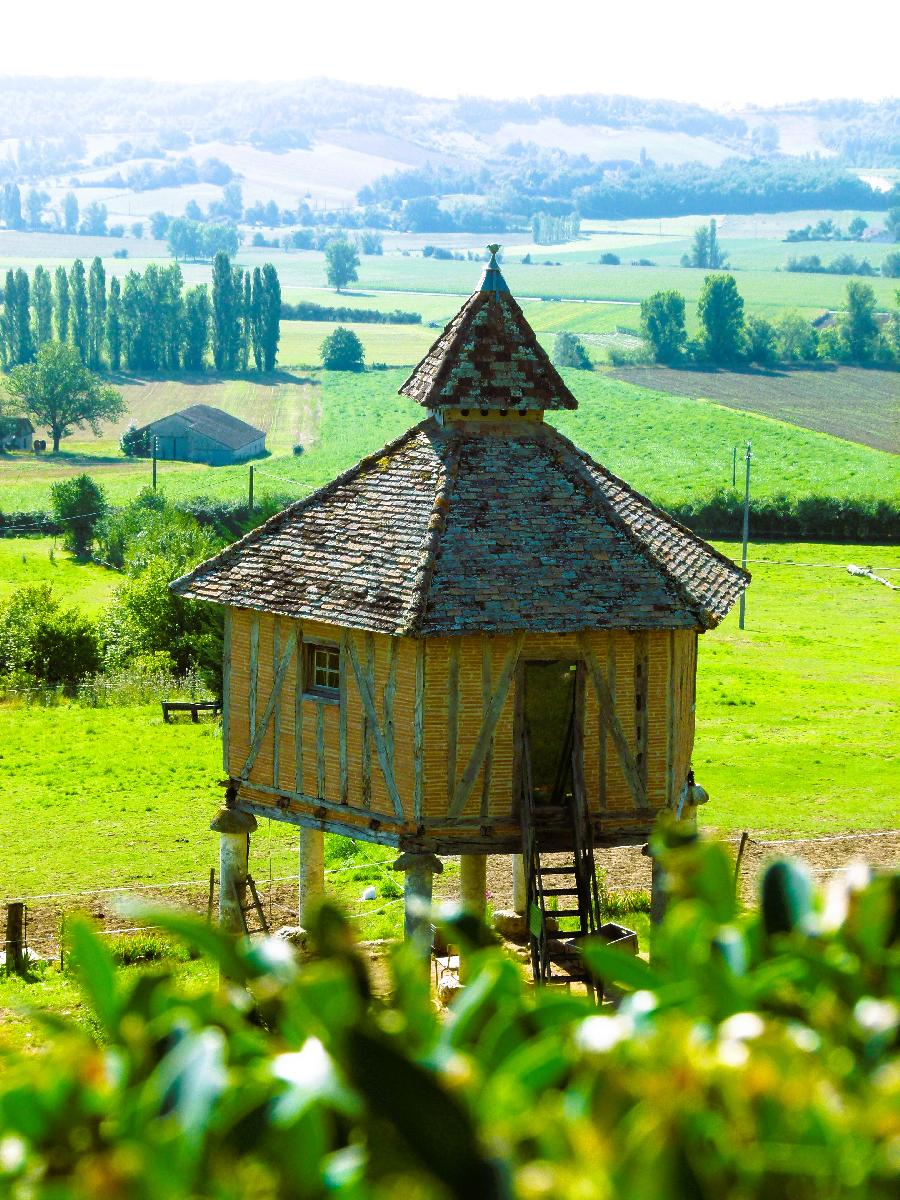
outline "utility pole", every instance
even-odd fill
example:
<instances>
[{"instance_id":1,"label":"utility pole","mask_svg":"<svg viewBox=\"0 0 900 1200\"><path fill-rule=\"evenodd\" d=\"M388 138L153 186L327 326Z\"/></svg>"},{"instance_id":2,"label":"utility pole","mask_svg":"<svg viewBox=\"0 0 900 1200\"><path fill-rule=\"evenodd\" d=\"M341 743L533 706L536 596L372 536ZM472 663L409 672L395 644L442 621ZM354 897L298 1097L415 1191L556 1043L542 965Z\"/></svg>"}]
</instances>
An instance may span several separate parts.
<instances>
[{"instance_id":1,"label":"utility pole","mask_svg":"<svg viewBox=\"0 0 900 1200\"><path fill-rule=\"evenodd\" d=\"M750 477L751 473L751 442L747 441L745 456L746 467L742 543L742 569L746 570L749 532ZM741 592L739 612L739 627L742 631L745 626L745 601L746 589Z\"/></svg>"},{"instance_id":2,"label":"utility pole","mask_svg":"<svg viewBox=\"0 0 900 1200\"><path fill-rule=\"evenodd\" d=\"M251 463L249 467L248 503L248 510L252 515L254 508L254 467Z\"/></svg>"},{"instance_id":3,"label":"utility pole","mask_svg":"<svg viewBox=\"0 0 900 1200\"><path fill-rule=\"evenodd\" d=\"M157 457L158 439L155 435L152 440L152 488L155 492L157 488Z\"/></svg>"}]
</instances>

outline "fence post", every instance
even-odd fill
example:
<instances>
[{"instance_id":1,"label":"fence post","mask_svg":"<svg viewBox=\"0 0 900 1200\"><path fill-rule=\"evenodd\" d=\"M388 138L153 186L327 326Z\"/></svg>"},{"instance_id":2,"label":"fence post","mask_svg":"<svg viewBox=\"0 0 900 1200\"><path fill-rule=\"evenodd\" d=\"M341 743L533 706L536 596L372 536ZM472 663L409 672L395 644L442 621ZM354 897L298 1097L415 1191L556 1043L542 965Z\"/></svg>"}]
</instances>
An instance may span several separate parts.
<instances>
[{"instance_id":1,"label":"fence post","mask_svg":"<svg viewBox=\"0 0 900 1200\"><path fill-rule=\"evenodd\" d=\"M155 435L152 439L152 488L155 492L157 488L157 457L158 439Z\"/></svg>"},{"instance_id":2,"label":"fence post","mask_svg":"<svg viewBox=\"0 0 900 1200\"><path fill-rule=\"evenodd\" d=\"M743 512L742 545L742 569L746 571L749 531L750 480L751 476L751 442L748 440L745 455L746 468L744 505ZM739 627L742 631L745 626L745 615L746 587L741 592L739 604Z\"/></svg>"},{"instance_id":3,"label":"fence post","mask_svg":"<svg viewBox=\"0 0 900 1200\"><path fill-rule=\"evenodd\" d=\"M249 467L248 503L248 510L252 515L254 508L254 467L251 463Z\"/></svg>"},{"instance_id":4,"label":"fence post","mask_svg":"<svg viewBox=\"0 0 900 1200\"><path fill-rule=\"evenodd\" d=\"M211 866L210 871L207 910L207 922L211 924L214 901L214 896L216 875L215 868Z\"/></svg>"},{"instance_id":5,"label":"fence post","mask_svg":"<svg viewBox=\"0 0 900 1200\"><path fill-rule=\"evenodd\" d=\"M7 974L11 970L20 975L24 974L27 960L26 953L25 928L25 904L20 901L8 902L7 908L6 931L6 964Z\"/></svg>"}]
</instances>

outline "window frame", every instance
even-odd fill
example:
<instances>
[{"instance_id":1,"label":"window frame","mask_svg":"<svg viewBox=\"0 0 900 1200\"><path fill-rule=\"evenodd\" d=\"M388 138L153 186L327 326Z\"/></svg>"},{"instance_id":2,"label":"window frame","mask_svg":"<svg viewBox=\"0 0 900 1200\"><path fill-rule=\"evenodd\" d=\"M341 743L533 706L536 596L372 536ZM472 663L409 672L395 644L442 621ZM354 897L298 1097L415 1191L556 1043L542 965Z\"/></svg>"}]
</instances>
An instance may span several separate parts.
<instances>
[{"instance_id":1,"label":"window frame","mask_svg":"<svg viewBox=\"0 0 900 1200\"><path fill-rule=\"evenodd\" d=\"M304 639L304 669L303 692L304 697L320 702L335 704L340 704L341 681L343 670L343 656L339 644L323 640ZM316 683L316 653L322 651L335 655L337 659L338 684L334 687ZM326 666L326 673L330 673L333 668Z\"/></svg>"}]
</instances>

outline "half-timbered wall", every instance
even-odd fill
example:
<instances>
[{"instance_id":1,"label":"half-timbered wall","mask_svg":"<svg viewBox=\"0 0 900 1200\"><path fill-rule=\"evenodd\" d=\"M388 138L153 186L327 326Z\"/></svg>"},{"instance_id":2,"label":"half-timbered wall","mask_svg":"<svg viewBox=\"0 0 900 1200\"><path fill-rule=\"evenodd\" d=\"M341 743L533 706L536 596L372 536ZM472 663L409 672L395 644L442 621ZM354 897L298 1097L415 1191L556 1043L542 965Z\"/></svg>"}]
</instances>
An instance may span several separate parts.
<instances>
[{"instance_id":1,"label":"half-timbered wall","mask_svg":"<svg viewBox=\"0 0 900 1200\"><path fill-rule=\"evenodd\" d=\"M240 781L240 798L288 818L307 819L364 837L393 842L430 829L489 837L491 829L515 827L520 768L516 750L524 662L543 658L579 661L578 739L583 748L583 780L590 809L616 828L646 822L680 790L689 767L694 728L694 685L697 634L693 631L600 631L577 635L474 636L417 640L355 631L230 609L226 630L225 766L229 776ZM331 699L310 692L304 647L317 642L340 647L340 695Z\"/></svg>"}]
</instances>

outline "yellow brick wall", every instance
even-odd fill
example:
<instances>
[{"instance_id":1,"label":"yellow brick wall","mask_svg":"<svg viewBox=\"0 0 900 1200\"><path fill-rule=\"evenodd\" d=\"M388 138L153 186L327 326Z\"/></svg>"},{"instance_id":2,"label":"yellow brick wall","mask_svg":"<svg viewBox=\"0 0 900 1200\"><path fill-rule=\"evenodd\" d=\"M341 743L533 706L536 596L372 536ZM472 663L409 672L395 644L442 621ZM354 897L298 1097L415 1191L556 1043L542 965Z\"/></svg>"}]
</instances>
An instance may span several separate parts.
<instances>
[{"instance_id":1,"label":"yellow brick wall","mask_svg":"<svg viewBox=\"0 0 900 1200\"><path fill-rule=\"evenodd\" d=\"M346 683L346 792L342 787L340 763L340 706L306 695L296 702L297 655L291 657L276 710L279 729L277 776L274 751L276 719L270 722L248 782L287 793L295 792L295 705L301 716L302 793L361 810L365 805L364 756L365 708L348 654L342 657ZM428 639L425 644L423 762L423 821L446 818L454 784L458 786L475 747L485 712L483 661L489 659L491 692L496 688L514 637L493 637L469 636L457 639L458 673L456 757L451 763L449 721L453 705L448 688L453 638ZM697 634L692 631L655 631L645 634L648 660L646 767L648 797L654 810L665 805L669 786L680 788L690 763L694 729L694 678ZM277 668L276 643L279 660L292 634L340 645L343 631L331 626L233 610L228 721L228 772L239 778L251 746L249 709L252 626L258 621L257 721L263 716ZM353 631L349 633L362 671L374 667L374 700L379 722L390 744L385 715L391 656L395 656L396 683L393 702L393 768L407 824L414 824L416 640ZM524 662L533 659L582 659L576 635L527 635L494 735L485 795L486 765L479 770L461 818L468 824L509 817L514 808L514 735L517 691ZM634 806L613 738L604 724L591 677L584 674L584 777L590 808L615 814L627 814ZM635 698L635 638L629 631L595 631L585 638L613 693L616 711L632 754L636 751ZM393 817L394 812L374 741L369 735L370 810L373 816ZM318 727L324 723L324 758L319 758Z\"/></svg>"}]
</instances>

